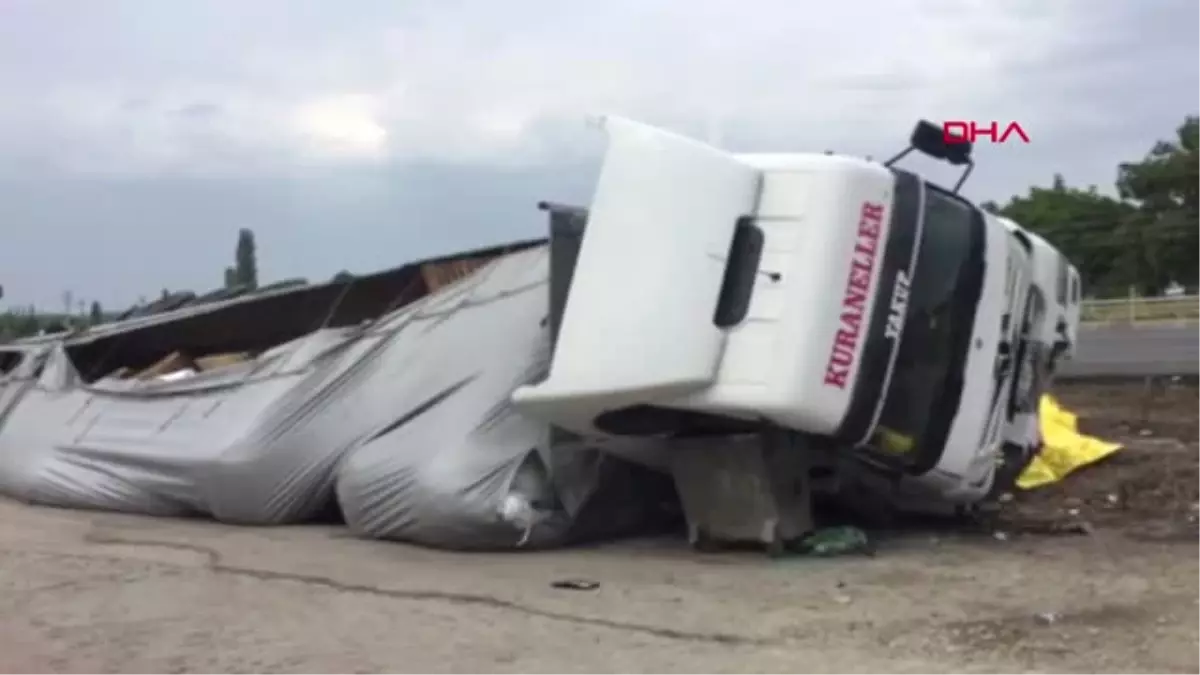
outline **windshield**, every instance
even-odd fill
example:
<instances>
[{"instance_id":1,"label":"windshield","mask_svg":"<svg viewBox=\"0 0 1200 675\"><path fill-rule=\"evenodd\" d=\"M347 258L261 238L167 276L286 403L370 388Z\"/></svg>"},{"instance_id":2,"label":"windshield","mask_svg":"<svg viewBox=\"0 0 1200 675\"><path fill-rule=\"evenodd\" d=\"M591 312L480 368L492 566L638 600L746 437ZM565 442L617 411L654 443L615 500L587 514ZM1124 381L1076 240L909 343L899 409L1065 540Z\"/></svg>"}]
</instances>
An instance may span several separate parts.
<instances>
[{"instance_id":1,"label":"windshield","mask_svg":"<svg viewBox=\"0 0 1200 675\"><path fill-rule=\"evenodd\" d=\"M961 390L962 371L973 326L975 308L982 281L983 224L975 209L960 199L933 186L928 186L925 193L924 218L914 272L910 281L908 301L901 338L884 405L879 417L871 446L888 454L902 456L907 464L920 464L924 470L935 464L942 449ZM920 456L923 450L933 454L932 458Z\"/></svg>"}]
</instances>

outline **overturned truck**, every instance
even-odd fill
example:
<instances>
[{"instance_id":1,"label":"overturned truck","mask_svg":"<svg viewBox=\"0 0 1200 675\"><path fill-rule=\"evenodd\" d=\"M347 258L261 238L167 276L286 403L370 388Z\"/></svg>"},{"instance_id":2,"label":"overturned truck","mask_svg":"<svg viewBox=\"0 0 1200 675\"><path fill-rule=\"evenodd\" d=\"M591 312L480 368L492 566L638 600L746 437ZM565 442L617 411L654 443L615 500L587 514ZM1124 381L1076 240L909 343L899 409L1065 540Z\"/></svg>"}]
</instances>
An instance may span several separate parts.
<instances>
[{"instance_id":1,"label":"overturned truck","mask_svg":"<svg viewBox=\"0 0 1200 675\"><path fill-rule=\"evenodd\" d=\"M540 547L629 531L682 507L694 543L745 538L779 548L813 528L808 508L815 494L896 508L965 508L983 501L995 487L1000 461L1026 462L1036 450L1036 402L1077 336L1078 292L1059 292L1049 284L1078 284L1074 270L1052 247L920 177L887 164L827 155L733 155L636 122L612 118L605 122L611 145L589 209L549 204L551 237L421 262L378 274L191 305L86 331L0 348L15 355L0 383L0 491L29 502L164 515L202 514L237 524L299 523L337 510L351 528L366 535L450 548ZM931 143L919 124L912 146L964 163L962 151Z\"/></svg>"}]
</instances>

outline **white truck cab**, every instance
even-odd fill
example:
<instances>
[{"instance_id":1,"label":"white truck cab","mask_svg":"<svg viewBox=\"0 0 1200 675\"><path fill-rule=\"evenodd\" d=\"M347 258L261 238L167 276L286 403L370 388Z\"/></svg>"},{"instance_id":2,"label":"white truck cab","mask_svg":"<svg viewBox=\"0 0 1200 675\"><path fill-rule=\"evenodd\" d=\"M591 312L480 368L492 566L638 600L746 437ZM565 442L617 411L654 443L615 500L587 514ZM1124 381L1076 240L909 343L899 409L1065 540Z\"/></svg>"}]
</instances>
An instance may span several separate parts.
<instances>
[{"instance_id":1,"label":"white truck cab","mask_svg":"<svg viewBox=\"0 0 1200 675\"><path fill-rule=\"evenodd\" d=\"M997 217L1013 236L1030 254L1030 278L1017 348L1018 373L1011 396L1009 415L1011 419L1006 437L1021 464L1025 463L1041 445L1038 414L1040 398L1050 387L1061 362L1073 356L1077 343L1079 331L1081 291L1079 273L1060 251L1040 236L1023 228L1008 218Z\"/></svg>"},{"instance_id":2,"label":"white truck cab","mask_svg":"<svg viewBox=\"0 0 1200 675\"><path fill-rule=\"evenodd\" d=\"M1028 288L1030 253L1001 222L960 197L905 171L857 158L819 154L730 154L688 138L621 118L604 119L609 145L567 289L547 378L517 390L512 399L525 412L582 436L679 436L732 432L767 425L830 440L908 487L954 503L976 502L988 492L1001 450L1015 368L1015 351Z\"/></svg>"}]
</instances>

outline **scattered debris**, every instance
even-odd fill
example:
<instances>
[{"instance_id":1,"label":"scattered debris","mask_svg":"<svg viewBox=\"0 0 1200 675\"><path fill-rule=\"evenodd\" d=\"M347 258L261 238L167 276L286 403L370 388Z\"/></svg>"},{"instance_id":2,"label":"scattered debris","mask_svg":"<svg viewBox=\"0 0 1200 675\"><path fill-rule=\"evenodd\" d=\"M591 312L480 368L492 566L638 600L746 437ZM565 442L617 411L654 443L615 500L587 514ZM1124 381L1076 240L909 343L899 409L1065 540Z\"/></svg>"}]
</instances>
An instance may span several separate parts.
<instances>
[{"instance_id":1,"label":"scattered debris","mask_svg":"<svg viewBox=\"0 0 1200 675\"><path fill-rule=\"evenodd\" d=\"M195 363L180 351L176 351L169 354L134 376L138 379L146 380L163 378L172 375L181 371L194 373L197 369Z\"/></svg>"},{"instance_id":2,"label":"scattered debris","mask_svg":"<svg viewBox=\"0 0 1200 675\"><path fill-rule=\"evenodd\" d=\"M1058 622L1061 617L1057 612L1041 612L1035 615L1035 621L1041 625L1052 625Z\"/></svg>"},{"instance_id":3,"label":"scattered debris","mask_svg":"<svg viewBox=\"0 0 1200 675\"><path fill-rule=\"evenodd\" d=\"M583 591L590 591L597 590L600 586L599 582L583 579L564 579L555 581L550 584L552 588L564 590Z\"/></svg>"}]
</instances>

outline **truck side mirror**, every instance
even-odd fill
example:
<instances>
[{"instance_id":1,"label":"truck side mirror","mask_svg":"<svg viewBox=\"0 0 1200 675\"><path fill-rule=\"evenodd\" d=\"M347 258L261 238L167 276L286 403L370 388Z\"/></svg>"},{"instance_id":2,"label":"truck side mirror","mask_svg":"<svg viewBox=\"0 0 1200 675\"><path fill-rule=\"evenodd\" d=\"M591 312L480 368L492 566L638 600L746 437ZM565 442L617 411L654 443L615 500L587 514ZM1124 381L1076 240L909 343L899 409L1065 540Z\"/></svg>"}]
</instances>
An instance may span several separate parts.
<instances>
[{"instance_id":1,"label":"truck side mirror","mask_svg":"<svg viewBox=\"0 0 1200 675\"><path fill-rule=\"evenodd\" d=\"M956 166L962 166L970 163L973 144L965 139L950 142L947 138L947 132L940 126L926 120L920 120L915 126L910 139L910 145L928 156L945 161Z\"/></svg>"},{"instance_id":2,"label":"truck side mirror","mask_svg":"<svg viewBox=\"0 0 1200 675\"><path fill-rule=\"evenodd\" d=\"M957 194L974 167L971 157L972 143L964 138L949 134L943 125L938 125L926 120L919 120L913 130L908 148L883 163L889 168L915 150L935 159L941 160L955 166L965 166L966 168L951 191Z\"/></svg>"}]
</instances>

